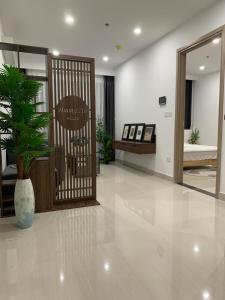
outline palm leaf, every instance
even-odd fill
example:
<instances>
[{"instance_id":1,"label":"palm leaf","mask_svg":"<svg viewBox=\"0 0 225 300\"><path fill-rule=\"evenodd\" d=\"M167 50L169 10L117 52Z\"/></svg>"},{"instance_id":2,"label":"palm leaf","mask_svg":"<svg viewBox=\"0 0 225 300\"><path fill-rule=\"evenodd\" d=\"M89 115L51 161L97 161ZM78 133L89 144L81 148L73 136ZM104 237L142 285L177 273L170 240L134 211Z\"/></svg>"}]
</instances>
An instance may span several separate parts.
<instances>
[{"instance_id":1,"label":"palm leaf","mask_svg":"<svg viewBox=\"0 0 225 300\"><path fill-rule=\"evenodd\" d=\"M36 107L44 103L42 102L34 103L34 99L37 95L39 90L42 85L40 82L28 80L16 67L4 65L2 69L0 69L0 108L3 108L0 111L0 131L6 133L11 133L11 135L0 140L0 147L16 154L18 157L22 158L23 164L22 168L23 178L27 178L31 163L34 158L44 155L51 150L45 146L46 134L42 132L43 128L47 127L49 123L50 117L50 113L36 114Z\"/></svg>"}]
</instances>

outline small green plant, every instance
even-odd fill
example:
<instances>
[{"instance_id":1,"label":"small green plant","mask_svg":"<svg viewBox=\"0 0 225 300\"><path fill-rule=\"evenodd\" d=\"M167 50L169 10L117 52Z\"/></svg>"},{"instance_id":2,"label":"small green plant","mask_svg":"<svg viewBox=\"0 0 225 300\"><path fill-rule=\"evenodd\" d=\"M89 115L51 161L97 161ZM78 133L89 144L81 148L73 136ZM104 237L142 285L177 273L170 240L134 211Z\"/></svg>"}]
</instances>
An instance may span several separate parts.
<instances>
[{"instance_id":1,"label":"small green plant","mask_svg":"<svg viewBox=\"0 0 225 300\"><path fill-rule=\"evenodd\" d=\"M43 104L42 102L34 103L34 99L37 95L42 84L37 81L29 80L21 73L19 69L12 66L3 65L3 67L0 71L0 132L9 135L2 135L0 142L1 149L5 149L17 156L17 163L18 179L25 179L29 178L29 173L32 161L36 158L49 153L51 149L45 146L46 135L42 130L48 126L50 119L50 114L46 113L38 114L36 111L37 106Z\"/></svg>"},{"instance_id":2,"label":"small green plant","mask_svg":"<svg viewBox=\"0 0 225 300\"><path fill-rule=\"evenodd\" d=\"M200 133L198 129L196 127L194 130L193 128L190 136L190 137L188 141L189 144L197 144L200 138Z\"/></svg>"},{"instance_id":3,"label":"small green plant","mask_svg":"<svg viewBox=\"0 0 225 300\"><path fill-rule=\"evenodd\" d=\"M105 128L101 119L99 119L98 121L97 119L96 134L96 140L100 147L97 152L101 155L99 156L102 157L105 164L107 164L110 162L112 155L112 137L107 133Z\"/></svg>"}]
</instances>

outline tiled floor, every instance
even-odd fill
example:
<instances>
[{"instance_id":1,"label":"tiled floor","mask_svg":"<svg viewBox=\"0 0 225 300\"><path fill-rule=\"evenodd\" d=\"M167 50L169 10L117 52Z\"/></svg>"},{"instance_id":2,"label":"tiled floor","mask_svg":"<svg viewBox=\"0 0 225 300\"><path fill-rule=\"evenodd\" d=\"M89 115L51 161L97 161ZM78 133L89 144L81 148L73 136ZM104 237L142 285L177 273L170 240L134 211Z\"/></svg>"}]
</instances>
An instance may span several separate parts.
<instances>
[{"instance_id":1,"label":"tiled floor","mask_svg":"<svg viewBox=\"0 0 225 300\"><path fill-rule=\"evenodd\" d=\"M108 165L102 168L103 175L98 177L98 199L102 205L94 207L63 211L36 215L35 221L32 228L24 231L18 230L13 226L13 219L0 220L0 300L193 300L204 299L225 300L225 203L215 200L211 197L161 179L119 166Z\"/></svg>"},{"instance_id":2,"label":"tiled floor","mask_svg":"<svg viewBox=\"0 0 225 300\"><path fill-rule=\"evenodd\" d=\"M207 169L195 169L191 170L185 170L183 174L183 181L184 183L189 185L203 190L211 193L214 194L216 193L216 170L212 169L214 170L209 169L207 174ZM199 175L198 173L199 171Z\"/></svg>"}]
</instances>

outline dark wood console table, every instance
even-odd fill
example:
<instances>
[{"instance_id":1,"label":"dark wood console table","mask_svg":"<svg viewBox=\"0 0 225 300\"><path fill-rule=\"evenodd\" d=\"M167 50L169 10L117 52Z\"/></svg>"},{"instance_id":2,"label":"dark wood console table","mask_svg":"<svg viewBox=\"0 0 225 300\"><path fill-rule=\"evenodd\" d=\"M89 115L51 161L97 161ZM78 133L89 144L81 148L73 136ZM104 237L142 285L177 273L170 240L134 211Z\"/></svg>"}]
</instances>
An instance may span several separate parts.
<instances>
[{"instance_id":1,"label":"dark wood console table","mask_svg":"<svg viewBox=\"0 0 225 300\"><path fill-rule=\"evenodd\" d=\"M113 144L113 148L118 150L122 150L124 151L133 153L138 154L152 154L156 153L156 142L151 143L147 143L131 141L119 140L121 141L114 141Z\"/></svg>"}]
</instances>

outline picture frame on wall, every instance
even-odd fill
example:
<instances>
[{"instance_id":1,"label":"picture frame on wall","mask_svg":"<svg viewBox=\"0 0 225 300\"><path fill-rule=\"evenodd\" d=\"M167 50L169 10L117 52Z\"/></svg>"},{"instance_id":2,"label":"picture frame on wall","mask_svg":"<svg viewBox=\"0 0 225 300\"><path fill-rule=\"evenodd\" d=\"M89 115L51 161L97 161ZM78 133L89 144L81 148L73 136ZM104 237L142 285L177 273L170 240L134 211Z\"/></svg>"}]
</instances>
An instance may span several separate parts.
<instances>
[{"instance_id":1,"label":"picture frame on wall","mask_svg":"<svg viewBox=\"0 0 225 300\"><path fill-rule=\"evenodd\" d=\"M130 124L130 127L128 139L130 140L134 140L135 138L137 126L136 124Z\"/></svg>"},{"instance_id":2,"label":"picture frame on wall","mask_svg":"<svg viewBox=\"0 0 225 300\"><path fill-rule=\"evenodd\" d=\"M130 124L124 124L124 127L122 135L122 140L128 140L130 128Z\"/></svg>"},{"instance_id":3,"label":"picture frame on wall","mask_svg":"<svg viewBox=\"0 0 225 300\"><path fill-rule=\"evenodd\" d=\"M135 141L141 142L143 137L145 125L144 123L139 123L141 124L136 124L136 130Z\"/></svg>"},{"instance_id":4,"label":"picture frame on wall","mask_svg":"<svg viewBox=\"0 0 225 300\"><path fill-rule=\"evenodd\" d=\"M155 124L146 124L144 130L143 138L143 142L147 142L149 143L153 142L153 140L155 133Z\"/></svg>"}]
</instances>

